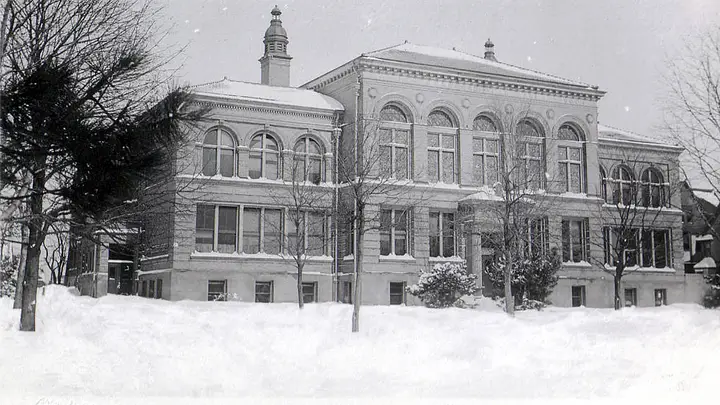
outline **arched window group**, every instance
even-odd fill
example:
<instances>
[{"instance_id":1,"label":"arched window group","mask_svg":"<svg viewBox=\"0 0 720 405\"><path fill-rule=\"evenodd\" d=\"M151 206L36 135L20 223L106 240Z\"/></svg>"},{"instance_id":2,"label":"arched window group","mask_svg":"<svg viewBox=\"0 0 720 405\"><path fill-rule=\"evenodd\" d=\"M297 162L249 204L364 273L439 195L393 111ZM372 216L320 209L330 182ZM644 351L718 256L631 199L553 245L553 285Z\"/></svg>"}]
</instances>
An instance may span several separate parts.
<instances>
[{"instance_id":1,"label":"arched window group","mask_svg":"<svg viewBox=\"0 0 720 405\"><path fill-rule=\"evenodd\" d=\"M585 193L585 170L584 157L585 153L582 133L573 125L567 123L560 126L558 133L559 154L558 159L559 164L558 181L560 192Z\"/></svg>"},{"instance_id":2,"label":"arched window group","mask_svg":"<svg viewBox=\"0 0 720 405\"><path fill-rule=\"evenodd\" d=\"M293 174L294 178L298 181L306 181L318 184L324 180L323 159L323 150L321 145L314 139L308 136L304 136L297 141L294 147Z\"/></svg>"},{"instance_id":3,"label":"arched window group","mask_svg":"<svg viewBox=\"0 0 720 405\"><path fill-rule=\"evenodd\" d=\"M601 195L604 200L614 204L631 205L638 205L646 207L658 208L665 206L667 201L666 190L666 186L662 172L656 168L648 168L643 171L640 178L638 182L631 168L625 165L618 165L613 169L611 178L607 178L605 170L601 167L600 169L601 185L602 183ZM608 191L611 191L611 199L609 199Z\"/></svg>"},{"instance_id":4,"label":"arched window group","mask_svg":"<svg viewBox=\"0 0 720 405\"><path fill-rule=\"evenodd\" d=\"M429 127L427 136L428 148L428 177L431 182L439 182L448 184L457 183L459 175L457 156L457 125L455 121L448 112L440 109L435 109L427 116L427 124Z\"/></svg>"},{"instance_id":5,"label":"arched window group","mask_svg":"<svg viewBox=\"0 0 720 405\"><path fill-rule=\"evenodd\" d=\"M473 178L476 184L481 185L493 186L499 179L500 146L499 129L494 119L488 115L484 114L479 114L473 121L473 131L480 131L473 136Z\"/></svg>"},{"instance_id":6,"label":"arched window group","mask_svg":"<svg viewBox=\"0 0 720 405\"><path fill-rule=\"evenodd\" d=\"M394 104L386 104L380 112L379 143L379 168L381 177L393 178L399 180L404 180L409 178L410 168L410 129L408 115L398 106Z\"/></svg>"},{"instance_id":7,"label":"arched window group","mask_svg":"<svg viewBox=\"0 0 720 405\"><path fill-rule=\"evenodd\" d=\"M531 189L540 189L544 188L546 177L545 162L544 139L544 132L539 124L531 119L528 118L520 120L516 126L516 136L519 138L517 144L520 167L514 170L517 174L515 178L516 185L520 188ZM516 168L510 168L511 171Z\"/></svg>"},{"instance_id":8,"label":"arched window group","mask_svg":"<svg viewBox=\"0 0 720 405\"><path fill-rule=\"evenodd\" d=\"M264 178L274 180L280 178L280 144L270 133L261 133L253 137L249 144L249 160L248 171L249 177L253 179Z\"/></svg>"}]
</instances>

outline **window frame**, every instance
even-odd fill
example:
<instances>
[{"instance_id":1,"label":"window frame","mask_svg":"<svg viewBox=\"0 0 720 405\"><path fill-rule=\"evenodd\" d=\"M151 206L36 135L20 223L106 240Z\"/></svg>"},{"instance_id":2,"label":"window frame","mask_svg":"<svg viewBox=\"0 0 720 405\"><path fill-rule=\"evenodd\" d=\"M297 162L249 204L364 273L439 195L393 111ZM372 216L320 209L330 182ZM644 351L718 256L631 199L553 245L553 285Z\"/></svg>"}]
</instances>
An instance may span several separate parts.
<instances>
[{"instance_id":1,"label":"window frame","mask_svg":"<svg viewBox=\"0 0 720 405\"><path fill-rule=\"evenodd\" d=\"M389 305L406 305L407 303L406 284L405 280L400 282L389 282ZM393 292L393 286L397 288L398 284L401 289L401 293ZM399 296L401 302L393 301L393 297L397 298Z\"/></svg>"},{"instance_id":2,"label":"window frame","mask_svg":"<svg viewBox=\"0 0 720 405\"><path fill-rule=\"evenodd\" d=\"M286 221L286 209L282 207L246 205L234 206L219 204L197 204L196 215L200 207L211 207L214 216L212 234L213 241L210 250L198 250L198 222L196 217L195 236L195 244L194 248L196 253L246 254L250 255L262 253L273 254L281 254L286 251L287 245L286 239L287 235ZM221 208L229 208L234 209L235 215L234 250L230 252L219 252L219 245L219 213ZM251 211L258 211L258 229L256 233L248 228L248 219L245 215L250 215ZM268 211L279 214L278 227L268 230L267 222L268 218ZM329 221L326 215L324 228L325 238L323 249L324 254L327 254L327 242ZM277 252L268 252L268 240L272 240L277 238ZM248 246L255 246L255 243L247 243L250 238L257 238L258 252L248 252ZM210 228L201 228L206 231Z\"/></svg>"},{"instance_id":3,"label":"window frame","mask_svg":"<svg viewBox=\"0 0 720 405\"><path fill-rule=\"evenodd\" d=\"M665 288L656 288L658 289L654 289L654 299L655 305L656 307L663 306L667 306L667 289Z\"/></svg>"},{"instance_id":4,"label":"window frame","mask_svg":"<svg viewBox=\"0 0 720 405\"><path fill-rule=\"evenodd\" d=\"M254 286L254 303L274 303L274 284L273 280L267 281L257 281L256 279ZM258 291L259 286L269 286L269 292ZM258 299L259 295L267 295L267 301L263 301Z\"/></svg>"},{"instance_id":5,"label":"window frame","mask_svg":"<svg viewBox=\"0 0 720 405\"><path fill-rule=\"evenodd\" d=\"M379 131L381 136L379 140L380 156L380 176L387 175L387 178L398 180L412 180L412 133L410 124L393 121L381 121ZM400 165L398 161L398 154L403 149L405 153L405 160L404 164L405 176L401 175ZM406 143L398 142L398 134L403 132L406 139ZM388 131L389 135L388 141L382 138L383 131ZM390 166L383 166L385 163L384 157L386 156Z\"/></svg>"},{"instance_id":6,"label":"window frame","mask_svg":"<svg viewBox=\"0 0 720 405\"><path fill-rule=\"evenodd\" d=\"M163 284L163 280L161 279L157 279L156 282L156 289L155 298L158 299L162 299L163 291L162 292Z\"/></svg>"},{"instance_id":7,"label":"window frame","mask_svg":"<svg viewBox=\"0 0 720 405\"><path fill-rule=\"evenodd\" d=\"M630 307L637 306L637 288L633 287L631 288L625 288L624 291L624 306L626 307ZM630 299L630 303L628 306L628 296Z\"/></svg>"},{"instance_id":8,"label":"window frame","mask_svg":"<svg viewBox=\"0 0 720 405\"><path fill-rule=\"evenodd\" d=\"M342 281L340 285L341 290L339 295L340 297L340 302L347 304L352 304L353 298L352 281Z\"/></svg>"},{"instance_id":9,"label":"window frame","mask_svg":"<svg viewBox=\"0 0 720 405\"><path fill-rule=\"evenodd\" d=\"M259 179L282 180L283 176L282 153L282 145L277 135L264 131L253 135L250 139L248 146L248 177L251 179ZM268 177L267 162L267 154L271 154L276 156L277 164L277 176L273 178ZM260 166L260 175L257 177L253 177L251 168L253 160L258 158L253 156L253 153L260 154L259 160ZM277 150L270 149L265 146L268 138L273 140L277 146ZM260 148L253 148L252 145L254 141L257 137L261 137Z\"/></svg>"},{"instance_id":10,"label":"window frame","mask_svg":"<svg viewBox=\"0 0 720 405\"><path fill-rule=\"evenodd\" d=\"M641 194L641 204L643 207L656 208L661 208L666 207L666 185L663 174L660 170L654 167L649 167L642 172L640 180ZM658 202L656 206L653 202L653 190L657 190L658 198ZM657 177L657 181L653 181L652 175Z\"/></svg>"},{"instance_id":11,"label":"window frame","mask_svg":"<svg viewBox=\"0 0 720 405\"><path fill-rule=\"evenodd\" d=\"M208 280L207 285L208 301L212 302L221 301L227 301L227 279L220 280ZM211 285L217 286L221 284L223 293L211 292ZM211 298L214 296L216 298Z\"/></svg>"},{"instance_id":12,"label":"window frame","mask_svg":"<svg viewBox=\"0 0 720 405\"><path fill-rule=\"evenodd\" d=\"M380 256L386 257L389 256L412 256L410 249L410 239L412 235L411 222L412 210L408 209L386 208L382 208L380 214L380 226L379 230L380 236ZM405 253L401 254L397 254L398 229L401 222L397 219L398 215L405 216L404 224L405 228L404 234L405 234L404 243ZM389 239L389 252L383 254L383 239L386 235ZM390 216L389 222L387 224L384 217L388 212Z\"/></svg>"},{"instance_id":13,"label":"window frame","mask_svg":"<svg viewBox=\"0 0 720 405\"><path fill-rule=\"evenodd\" d=\"M521 155L517 156L523 161L523 171L517 175L524 177L532 190L534 186L536 190L542 190L546 188L547 159L546 142L546 137L544 129L542 125L533 119L529 118L522 118L515 126L515 135L517 139L516 146ZM537 174L537 178L531 180L531 162L538 162L540 173ZM538 145L540 151L539 156L533 156L530 152L530 145ZM535 135L529 135L520 130L521 125L528 125L533 131Z\"/></svg>"},{"instance_id":14,"label":"window frame","mask_svg":"<svg viewBox=\"0 0 720 405\"><path fill-rule=\"evenodd\" d=\"M635 237L634 249L630 248L624 249L625 267L631 267L638 266L639 268L652 269L672 268L672 233L671 229L663 228L633 228L628 231L634 233ZM606 265L612 266L616 266L614 255L614 246L618 233L617 228L607 226L603 228L603 243L605 247L605 259ZM644 236L650 233L650 246L651 253L650 266L646 261L646 241ZM664 252L664 266L659 268L658 249L661 245ZM655 244L657 234L664 234L664 240L662 245ZM627 258L634 254L634 263L629 264Z\"/></svg>"},{"instance_id":15,"label":"window frame","mask_svg":"<svg viewBox=\"0 0 720 405\"><path fill-rule=\"evenodd\" d=\"M561 223L562 257L564 263L572 263L589 262L589 218L562 218ZM578 242L580 246L580 256L579 260L576 260L575 253L575 243L572 239L572 235L573 225L579 225L580 238Z\"/></svg>"},{"instance_id":16,"label":"window frame","mask_svg":"<svg viewBox=\"0 0 720 405\"><path fill-rule=\"evenodd\" d=\"M300 237L303 241L303 248L304 254L310 257L324 256L328 256L328 241L330 238L330 229L331 219L328 213L323 211L305 210L301 211L302 217L299 223L302 227L302 232L297 232L297 235L292 231L296 225L289 208L285 213L285 224L284 231L286 243L283 250L286 254L295 255L300 252L294 252L295 246L294 237ZM310 254L315 248L311 246L311 242L317 235L311 233L311 228L315 222L308 219L314 215L322 216L322 233L321 237L322 243L320 255Z\"/></svg>"},{"instance_id":17,"label":"window frame","mask_svg":"<svg viewBox=\"0 0 720 405\"><path fill-rule=\"evenodd\" d=\"M429 239L429 254L431 258L448 258L457 257L458 253L458 243L457 230L455 224L457 213L445 211L429 211L429 221L431 221L428 228ZM445 245L445 240L450 237L452 237L452 248L453 254L449 256L445 255L446 246ZM431 233L433 217L434 215L438 216L437 224L438 224L436 236ZM438 255L433 255L433 238L437 238ZM448 231L444 229L445 223L452 224L452 230ZM446 221L443 218L447 216L452 217Z\"/></svg>"},{"instance_id":18,"label":"window frame","mask_svg":"<svg viewBox=\"0 0 720 405\"><path fill-rule=\"evenodd\" d=\"M318 282L303 282L301 286L303 298L303 304L312 303L317 303L318 301ZM312 300L308 301L306 300L306 296L310 294L305 291L308 287L312 288Z\"/></svg>"},{"instance_id":19,"label":"window frame","mask_svg":"<svg viewBox=\"0 0 720 405\"><path fill-rule=\"evenodd\" d=\"M636 191L636 182L634 172L628 167L624 165L619 165L614 168L612 178L612 203L621 206L634 206L637 189ZM626 198L625 191L627 190L628 203L625 202ZM624 178L623 174L626 174L628 178Z\"/></svg>"},{"instance_id":20,"label":"window frame","mask_svg":"<svg viewBox=\"0 0 720 405\"><path fill-rule=\"evenodd\" d=\"M220 126L209 129L205 134L201 145L202 153L201 160L202 162L201 175L211 177L217 175L224 177L233 177L237 175L238 158L237 149L237 143L235 135L228 129L221 126ZM222 161L222 151L229 151L232 153L232 173L226 175L221 173ZM206 173L206 167L207 163L205 161L206 151L214 151L215 169L210 173ZM232 145L230 146L224 145L221 139L221 135L227 135ZM215 133L216 144L207 143L208 136L210 136L214 131Z\"/></svg>"},{"instance_id":21,"label":"window frame","mask_svg":"<svg viewBox=\"0 0 720 405\"><path fill-rule=\"evenodd\" d=\"M452 129L447 129L443 127L433 127L433 129L427 133L428 141L427 151L428 153L428 168L433 167L436 171L436 176L430 179L430 172L428 169L428 179L430 183L457 184L459 180L458 149L458 140L457 131ZM453 164L452 173L452 182L449 183L445 181L446 171L443 165L443 157L447 154L452 154L452 160ZM453 139L453 148L443 146L443 139ZM437 137L437 146L431 146L430 137ZM431 162L431 156L434 152L437 156L437 162Z\"/></svg>"},{"instance_id":22,"label":"window frame","mask_svg":"<svg viewBox=\"0 0 720 405\"><path fill-rule=\"evenodd\" d=\"M571 287L571 307L587 307L586 302L586 285L575 285ZM576 290L578 293L580 294L576 294ZM577 301L577 306L576 304Z\"/></svg>"},{"instance_id":23,"label":"window frame","mask_svg":"<svg viewBox=\"0 0 720 405\"><path fill-rule=\"evenodd\" d=\"M316 185L326 182L326 165L324 156L325 154L325 148L322 142L321 142L311 135L302 135L295 143L293 150L293 178L297 181L301 180L297 177L297 167L298 156L303 157L304 172L302 177L302 181L309 182ZM319 177L317 181L310 180L311 171L310 169L312 161L319 162ZM314 142L317 146L319 153L312 153L308 151L311 142ZM303 151L297 151L298 145L302 142L303 146Z\"/></svg>"},{"instance_id":24,"label":"window frame","mask_svg":"<svg viewBox=\"0 0 720 405\"><path fill-rule=\"evenodd\" d=\"M480 186L492 186L499 181L501 169L501 141L499 133L480 132L485 135L477 135L473 136L473 179L476 184ZM496 163L494 179L488 180L488 158L494 158ZM488 141L492 142L496 142L496 152L490 152L487 146ZM476 159L480 159L481 175L478 174L477 169ZM480 150L476 149L477 143L478 140L481 146Z\"/></svg>"}]
</instances>

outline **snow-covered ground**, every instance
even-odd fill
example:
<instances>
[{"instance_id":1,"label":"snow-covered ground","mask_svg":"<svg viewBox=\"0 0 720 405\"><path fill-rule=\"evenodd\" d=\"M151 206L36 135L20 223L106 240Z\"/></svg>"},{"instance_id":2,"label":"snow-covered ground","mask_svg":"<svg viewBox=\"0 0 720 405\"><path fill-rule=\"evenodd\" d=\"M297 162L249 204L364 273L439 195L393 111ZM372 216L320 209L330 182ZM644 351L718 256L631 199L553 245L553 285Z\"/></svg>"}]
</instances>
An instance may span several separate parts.
<instances>
[{"instance_id":1,"label":"snow-covered ground","mask_svg":"<svg viewBox=\"0 0 720 405\"><path fill-rule=\"evenodd\" d=\"M310 304L301 312L292 304L267 304L192 302L170 302L133 297L109 296L98 300L72 295L66 288L50 286L39 299L38 333L18 333L19 311L12 310L9 298L0 301L0 395L115 396L326 397L467 397L504 398L636 396L641 399L672 394L715 394L720 370L720 312L686 304L659 308L612 310L551 308L541 312L522 312L513 320L492 307L481 310L433 310L416 307L362 307L360 334L350 334L351 306L339 304Z\"/></svg>"}]
</instances>

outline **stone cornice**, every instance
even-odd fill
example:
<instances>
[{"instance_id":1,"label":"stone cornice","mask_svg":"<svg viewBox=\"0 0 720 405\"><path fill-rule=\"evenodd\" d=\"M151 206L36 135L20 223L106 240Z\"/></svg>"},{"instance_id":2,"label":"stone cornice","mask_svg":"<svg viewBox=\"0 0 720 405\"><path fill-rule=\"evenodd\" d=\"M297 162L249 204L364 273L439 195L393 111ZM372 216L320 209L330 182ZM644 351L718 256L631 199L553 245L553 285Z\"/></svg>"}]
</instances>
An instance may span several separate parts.
<instances>
[{"instance_id":1,"label":"stone cornice","mask_svg":"<svg viewBox=\"0 0 720 405\"><path fill-rule=\"evenodd\" d=\"M606 93L594 87L586 87L517 77L496 75L479 72L432 66L420 66L402 62L384 60L366 57L360 57L303 86L316 91L346 76L356 70L361 71L416 78L441 82L462 84L488 88L546 95L592 101L597 101Z\"/></svg>"},{"instance_id":2,"label":"stone cornice","mask_svg":"<svg viewBox=\"0 0 720 405\"><path fill-rule=\"evenodd\" d=\"M233 99L232 97L225 97L220 95L211 97L207 96L199 97L194 101L195 104L206 107L228 110L242 111L273 115L282 115L295 117L303 119L311 118L326 121L333 123L336 115L335 111L327 111L301 108L294 106L287 106L282 104L274 103L249 102L242 100Z\"/></svg>"}]
</instances>

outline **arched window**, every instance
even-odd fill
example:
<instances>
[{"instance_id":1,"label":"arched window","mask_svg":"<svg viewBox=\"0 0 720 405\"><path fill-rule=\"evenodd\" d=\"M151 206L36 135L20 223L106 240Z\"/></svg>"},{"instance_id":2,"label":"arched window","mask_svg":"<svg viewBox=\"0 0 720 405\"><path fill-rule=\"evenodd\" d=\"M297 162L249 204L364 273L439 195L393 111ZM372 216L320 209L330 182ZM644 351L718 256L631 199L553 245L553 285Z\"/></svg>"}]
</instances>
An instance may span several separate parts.
<instances>
[{"instance_id":1,"label":"arched window","mask_svg":"<svg viewBox=\"0 0 720 405\"><path fill-rule=\"evenodd\" d=\"M275 180L279 178L280 170L280 146L276 139L271 135L267 133L261 133L252 138L249 145L249 170L248 168L249 177L253 179L263 178Z\"/></svg>"},{"instance_id":2,"label":"arched window","mask_svg":"<svg viewBox=\"0 0 720 405\"><path fill-rule=\"evenodd\" d=\"M473 124L473 130L479 131L490 132L498 132L497 126L494 121L490 118L484 115L480 115L474 119Z\"/></svg>"},{"instance_id":3,"label":"arched window","mask_svg":"<svg viewBox=\"0 0 720 405\"><path fill-rule=\"evenodd\" d=\"M581 141L582 139L578 130L574 126L567 124L563 124L558 131L558 139L562 140L575 141Z\"/></svg>"},{"instance_id":4,"label":"arched window","mask_svg":"<svg viewBox=\"0 0 720 405\"><path fill-rule=\"evenodd\" d=\"M575 126L568 124L563 124L558 131L559 154L558 158L559 166L558 180L560 192L584 193L585 189L584 143L580 142L584 139L580 132Z\"/></svg>"},{"instance_id":5,"label":"arched window","mask_svg":"<svg viewBox=\"0 0 720 405\"><path fill-rule=\"evenodd\" d=\"M456 126L448 113L440 110L435 110L428 114L427 124L436 128L428 130L428 175L430 182L441 182L449 184L456 183L458 178L457 157L457 134L455 130L445 128L455 128Z\"/></svg>"},{"instance_id":6,"label":"arched window","mask_svg":"<svg viewBox=\"0 0 720 405\"><path fill-rule=\"evenodd\" d=\"M539 124L529 119L523 119L516 125L516 134L519 139L517 143L518 151L518 156L523 162L522 170L514 170L517 174L515 181L520 188L531 189L543 189L545 184L546 177L545 162L545 154L543 138L544 134Z\"/></svg>"},{"instance_id":7,"label":"arched window","mask_svg":"<svg viewBox=\"0 0 720 405\"><path fill-rule=\"evenodd\" d=\"M203 143L203 161L202 174L208 176L213 176L217 174L227 177L233 176L235 171L235 145L233 137L228 131L222 128L214 128L206 134Z\"/></svg>"},{"instance_id":8,"label":"arched window","mask_svg":"<svg viewBox=\"0 0 720 405\"><path fill-rule=\"evenodd\" d=\"M393 104L389 104L384 106L380 112L380 120L383 121L400 122L407 123L408 121L407 116L401 108Z\"/></svg>"},{"instance_id":9,"label":"arched window","mask_svg":"<svg viewBox=\"0 0 720 405\"><path fill-rule=\"evenodd\" d=\"M398 105L389 104L382 109L380 115L381 122L379 131L380 139L380 155L379 159L380 173L381 177L394 178L400 180L408 179L410 170L410 126L397 123L408 123L408 117Z\"/></svg>"},{"instance_id":10,"label":"arched window","mask_svg":"<svg viewBox=\"0 0 720 405\"><path fill-rule=\"evenodd\" d=\"M318 184L324 180L323 161L323 148L316 140L308 136L304 136L297 141L294 147L294 155L293 176L298 181L307 181Z\"/></svg>"},{"instance_id":11,"label":"arched window","mask_svg":"<svg viewBox=\"0 0 720 405\"><path fill-rule=\"evenodd\" d=\"M499 136L490 134L476 134L473 138L473 179L477 185L484 185L493 186L498 180L500 151L499 150ZM473 122L473 130L496 134L499 132L494 120L485 115L478 115Z\"/></svg>"},{"instance_id":12,"label":"arched window","mask_svg":"<svg viewBox=\"0 0 720 405\"><path fill-rule=\"evenodd\" d=\"M448 113L441 110L433 110L428 116L427 121L428 125L432 126L443 127L456 127L453 120Z\"/></svg>"},{"instance_id":13,"label":"arched window","mask_svg":"<svg viewBox=\"0 0 720 405\"><path fill-rule=\"evenodd\" d=\"M646 207L660 207L664 205L665 201L665 188L662 174L658 169L650 168L643 172L641 177L642 187L642 205Z\"/></svg>"},{"instance_id":14,"label":"arched window","mask_svg":"<svg viewBox=\"0 0 720 405\"><path fill-rule=\"evenodd\" d=\"M613 172L613 204L632 205L634 202L635 188L633 183L634 181L634 177L631 171L626 166L617 166Z\"/></svg>"},{"instance_id":15,"label":"arched window","mask_svg":"<svg viewBox=\"0 0 720 405\"><path fill-rule=\"evenodd\" d=\"M604 168L600 166L599 170L600 180L599 185L600 183L600 195L603 200L607 202L607 174Z\"/></svg>"}]
</instances>

